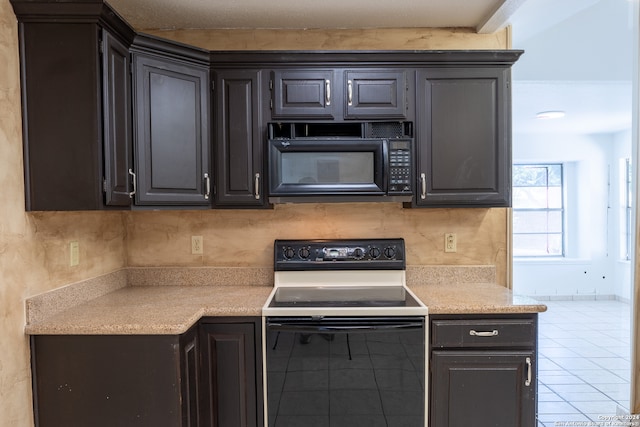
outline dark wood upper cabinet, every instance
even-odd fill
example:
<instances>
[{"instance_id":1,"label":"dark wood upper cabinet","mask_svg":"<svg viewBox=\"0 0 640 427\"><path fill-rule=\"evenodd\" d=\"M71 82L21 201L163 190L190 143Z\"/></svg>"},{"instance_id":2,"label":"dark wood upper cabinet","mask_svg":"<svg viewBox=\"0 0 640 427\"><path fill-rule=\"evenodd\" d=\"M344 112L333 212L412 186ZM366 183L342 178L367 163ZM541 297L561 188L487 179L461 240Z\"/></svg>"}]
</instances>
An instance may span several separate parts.
<instances>
[{"instance_id":1,"label":"dark wood upper cabinet","mask_svg":"<svg viewBox=\"0 0 640 427\"><path fill-rule=\"evenodd\" d=\"M510 67L470 67L420 69L417 75L416 142L417 152L418 206L511 206L511 196L510 73Z\"/></svg>"},{"instance_id":2,"label":"dark wood upper cabinet","mask_svg":"<svg viewBox=\"0 0 640 427\"><path fill-rule=\"evenodd\" d=\"M130 55L127 46L120 42L107 31L103 31L102 44L103 97L104 163L105 172L104 177L106 205L129 206L132 202L132 189L131 170L133 166L132 150L133 146L131 100L131 68Z\"/></svg>"},{"instance_id":3,"label":"dark wood upper cabinet","mask_svg":"<svg viewBox=\"0 0 640 427\"><path fill-rule=\"evenodd\" d=\"M137 34L103 0L84 0L80 2L11 0L19 25L23 121L24 178L27 210L84 210L139 207L144 208L261 208L270 206L265 195L264 146L268 121L320 122L406 122L415 129L416 165L416 198L406 207L508 207L511 203L510 68L522 51L426 51L364 52L350 51L300 52L278 51L209 51L152 36Z\"/></svg>"},{"instance_id":4,"label":"dark wood upper cabinet","mask_svg":"<svg viewBox=\"0 0 640 427\"><path fill-rule=\"evenodd\" d=\"M408 103L407 70L384 70L346 71L346 85L345 118L377 118L384 117L390 119L403 119L407 118Z\"/></svg>"},{"instance_id":5,"label":"dark wood upper cabinet","mask_svg":"<svg viewBox=\"0 0 640 427\"><path fill-rule=\"evenodd\" d=\"M315 70L297 69L293 70L279 70L273 71L272 88L272 118L313 118L334 119L338 110L337 105L340 105L342 92L337 92L341 95L337 98L335 92L338 73L331 69Z\"/></svg>"},{"instance_id":6,"label":"dark wood upper cabinet","mask_svg":"<svg viewBox=\"0 0 640 427\"><path fill-rule=\"evenodd\" d=\"M405 119L409 110L407 71L383 68L379 69L345 70L340 68L321 69L308 69L300 68L273 71L271 83L272 95L272 119L328 119L332 120L353 119Z\"/></svg>"},{"instance_id":7,"label":"dark wood upper cabinet","mask_svg":"<svg viewBox=\"0 0 640 427\"><path fill-rule=\"evenodd\" d=\"M25 187L26 210L92 210L131 205L128 175L131 159L131 103L128 47L135 36L133 30L106 5L99 3L60 3L54 4L14 0L12 4L19 23L23 124ZM63 18L74 15L73 20Z\"/></svg>"},{"instance_id":8,"label":"dark wood upper cabinet","mask_svg":"<svg viewBox=\"0 0 640 427\"><path fill-rule=\"evenodd\" d=\"M136 174L136 205L210 205L211 184L211 173L209 167L210 126L209 119L209 97L210 89L208 64L195 64L163 54L162 44L158 42L157 53L139 52L134 44L133 51L134 81L134 111Z\"/></svg>"},{"instance_id":9,"label":"dark wood upper cabinet","mask_svg":"<svg viewBox=\"0 0 640 427\"><path fill-rule=\"evenodd\" d=\"M214 130L216 138L215 149L216 178L215 203L216 207L266 207L266 200L264 190L264 177L262 157L265 134L262 117L261 96L262 91L261 70L229 70L215 71L215 113Z\"/></svg>"}]
</instances>

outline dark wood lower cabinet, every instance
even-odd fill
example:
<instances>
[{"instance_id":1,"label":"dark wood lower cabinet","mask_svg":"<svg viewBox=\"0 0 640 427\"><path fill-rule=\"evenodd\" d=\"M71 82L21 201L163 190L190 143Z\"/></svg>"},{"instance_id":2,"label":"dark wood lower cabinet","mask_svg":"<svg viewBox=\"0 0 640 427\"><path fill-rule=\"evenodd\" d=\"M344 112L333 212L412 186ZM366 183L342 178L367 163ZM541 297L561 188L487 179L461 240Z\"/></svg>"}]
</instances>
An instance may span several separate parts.
<instances>
[{"instance_id":1,"label":"dark wood lower cabinet","mask_svg":"<svg viewBox=\"0 0 640 427\"><path fill-rule=\"evenodd\" d=\"M182 335L39 335L31 338L33 388L35 423L36 427L198 427L202 426L223 427L263 427L262 386L261 319L257 317L207 318Z\"/></svg>"},{"instance_id":2,"label":"dark wood lower cabinet","mask_svg":"<svg viewBox=\"0 0 640 427\"><path fill-rule=\"evenodd\" d=\"M260 317L206 317L183 335L58 335L32 336L31 341L35 419L37 427L125 427L130 426L165 427L260 427L264 426L262 370L262 330ZM536 427L537 314L484 316L480 315L430 316L430 427Z\"/></svg>"},{"instance_id":3,"label":"dark wood lower cabinet","mask_svg":"<svg viewBox=\"0 0 640 427\"><path fill-rule=\"evenodd\" d=\"M430 399L430 427L536 427L536 399L537 379L536 370L537 315L469 316L431 316Z\"/></svg>"},{"instance_id":4,"label":"dark wood lower cabinet","mask_svg":"<svg viewBox=\"0 0 640 427\"><path fill-rule=\"evenodd\" d=\"M263 423L262 383L261 330L261 318L237 318L215 318L203 319L200 326L200 335L202 362L201 403L202 427L261 427Z\"/></svg>"},{"instance_id":5,"label":"dark wood lower cabinet","mask_svg":"<svg viewBox=\"0 0 640 427\"><path fill-rule=\"evenodd\" d=\"M200 374L200 350L198 335L198 328L194 327L188 332L180 336L180 349L181 353L180 368L182 407L182 427L198 427L200 422L199 392Z\"/></svg>"},{"instance_id":6,"label":"dark wood lower cabinet","mask_svg":"<svg viewBox=\"0 0 640 427\"><path fill-rule=\"evenodd\" d=\"M528 369L526 359L533 360L534 356L533 352L485 351L439 351L432 354L432 387L432 427L535 427L535 385L525 386Z\"/></svg>"},{"instance_id":7,"label":"dark wood lower cabinet","mask_svg":"<svg viewBox=\"0 0 640 427\"><path fill-rule=\"evenodd\" d=\"M37 427L102 427L127 426L170 427L197 426L190 418L197 410L192 405L198 401L182 397L184 392L193 393L197 382L191 382L197 375L197 358L193 358L196 333L195 328L180 336L170 335L109 335L35 336L31 338L35 419Z\"/></svg>"}]
</instances>

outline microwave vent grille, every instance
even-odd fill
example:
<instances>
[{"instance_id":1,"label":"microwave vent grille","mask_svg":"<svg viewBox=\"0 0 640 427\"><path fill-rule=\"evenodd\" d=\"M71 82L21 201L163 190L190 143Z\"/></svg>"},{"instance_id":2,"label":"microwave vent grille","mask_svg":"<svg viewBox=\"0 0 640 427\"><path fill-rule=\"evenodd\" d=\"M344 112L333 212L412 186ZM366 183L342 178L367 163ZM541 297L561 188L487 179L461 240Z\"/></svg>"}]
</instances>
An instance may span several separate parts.
<instances>
[{"instance_id":1,"label":"microwave vent grille","mask_svg":"<svg viewBox=\"0 0 640 427\"><path fill-rule=\"evenodd\" d=\"M404 123L400 122L385 122L375 123L375 122L370 124L369 129L369 133L366 137L373 138L398 138L406 136L404 127Z\"/></svg>"}]
</instances>

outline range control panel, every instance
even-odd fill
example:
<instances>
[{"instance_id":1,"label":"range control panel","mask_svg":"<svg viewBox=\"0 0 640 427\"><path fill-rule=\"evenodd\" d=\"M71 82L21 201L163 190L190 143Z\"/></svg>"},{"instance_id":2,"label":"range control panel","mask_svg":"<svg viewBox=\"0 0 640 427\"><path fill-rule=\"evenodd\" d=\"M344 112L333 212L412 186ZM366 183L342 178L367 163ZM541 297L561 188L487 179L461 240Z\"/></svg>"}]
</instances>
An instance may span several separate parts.
<instances>
[{"instance_id":1,"label":"range control panel","mask_svg":"<svg viewBox=\"0 0 640 427\"><path fill-rule=\"evenodd\" d=\"M274 244L274 267L275 271L307 270L364 269L396 270L405 269L405 247L403 238L396 239L359 239L309 240L276 240Z\"/></svg>"}]
</instances>

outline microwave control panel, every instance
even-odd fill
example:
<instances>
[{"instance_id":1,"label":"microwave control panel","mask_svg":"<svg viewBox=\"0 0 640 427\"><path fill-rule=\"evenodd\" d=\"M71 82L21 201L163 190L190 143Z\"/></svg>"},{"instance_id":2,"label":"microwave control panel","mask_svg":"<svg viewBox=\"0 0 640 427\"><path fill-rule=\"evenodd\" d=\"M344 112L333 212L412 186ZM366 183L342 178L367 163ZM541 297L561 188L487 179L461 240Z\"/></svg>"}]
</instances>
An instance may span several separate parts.
<instances>
[{"instance_id":1,"label":"microwave control panel","mask_svg":"<svg viewBox=\"0 0 640 427\"><path fill-rule=\"evenodd\" d=\"M413 161L412 156L412 140L408 139L402 140L389 140L389 146L388 150L389 156L389 172L388 195L405 194L411 194L413 182L412 178L412 165Z\"/></svg>"}]
</instances>

